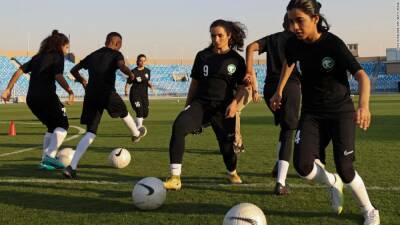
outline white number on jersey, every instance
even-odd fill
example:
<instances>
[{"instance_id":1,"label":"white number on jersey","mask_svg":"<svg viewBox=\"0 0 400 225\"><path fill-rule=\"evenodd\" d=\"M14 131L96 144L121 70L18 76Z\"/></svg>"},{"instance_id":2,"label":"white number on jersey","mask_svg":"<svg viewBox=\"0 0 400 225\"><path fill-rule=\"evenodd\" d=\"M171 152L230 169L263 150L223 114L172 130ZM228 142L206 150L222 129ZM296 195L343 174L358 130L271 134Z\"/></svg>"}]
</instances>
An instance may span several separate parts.
<instances>
[{"instance_id":1,"label":"white number on jersey","mask_svg":"<svg viewBox=\"0 0 400 225\"><path fill-rule=\"evenodd\" d=\"M297 130L295 138L295 144L299 144L301 139L300 136L300 130Z\"/></svg>"},{"instance_id":2,"label":"white number on jersey","mask_svg":"<svg viewBox=\"0 0 400 225\"><path fill-rule=\"evenodd\" d=\"M203 70L204 76L207 77L209 73L209 69L208 65L204 65Z\"/></svg>"}]
</instances>

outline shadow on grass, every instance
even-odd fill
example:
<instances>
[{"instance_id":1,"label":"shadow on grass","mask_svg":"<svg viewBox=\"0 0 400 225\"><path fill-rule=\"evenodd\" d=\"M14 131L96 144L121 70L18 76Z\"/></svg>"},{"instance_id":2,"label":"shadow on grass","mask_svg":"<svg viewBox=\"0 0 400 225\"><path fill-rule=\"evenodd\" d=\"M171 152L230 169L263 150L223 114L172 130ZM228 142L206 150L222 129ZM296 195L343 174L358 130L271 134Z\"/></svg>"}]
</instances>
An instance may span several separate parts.
<instances>
[{"instance_id":1,"label":"shadow on grass","mask_svg":"<svg viewBox=\"0 0 400 225\"><path fill-rule=\"evenodd\" d=\"M20 207L26 209L33 209L54 211L72 213L99 214L100 213L112 213L135 212L139 214L166 214L189 215L224 215L232 206L215 203L202 203L190 202L168 203L168 200L161 208L149 212L141 211L135 208L128 197L129 193L124 193L117 191L110 195L96 197L78 196L74 196L74 189L69 196L37 192L15 191L8 191L0 191L0 203ZM263 209L267 216L289 217L305 219L310 218L321 218L321 220L328 218L340 220L346 219L358 223L362 223L362 219L360 215L356 214L344 214L339 216L332 213L322 212L298 211L282 211L267 209ZM106 198L125 197L130 201L122 200L113 200ZM79 192L79 194L84 195L84 193Z\"/></svg>"},{"instance_id":2,"label":"shadow on grass","mask_svg":"<svg viewBox=\"0 0 400 225\"><path fill-rule=\"evenodd\" d=\"M130 199L130 193L123 193L129 201L130 202L107 199L102 196L96 197L74 196L72 192L69 196L37 192L15 191L10 191L0 191L0 203L8 205L12 205L26 209L34 209L55 211L73 213L86 213L90 214L107 213L117 213L128 212L149 213L135 208ZM203 214L224 215L229 210L230 206L212 203L186 203L188 202L170 203L166 202L161 208L151 211L152 214L181 214L186 215L190 214L195 215ZM116 192L118 196L116 197L121 197L121 192ZM111 198L115 196L115 192L114 194L106 196ZM78 192L82 195L85 193Z\"/></svg>"}]
</instances>

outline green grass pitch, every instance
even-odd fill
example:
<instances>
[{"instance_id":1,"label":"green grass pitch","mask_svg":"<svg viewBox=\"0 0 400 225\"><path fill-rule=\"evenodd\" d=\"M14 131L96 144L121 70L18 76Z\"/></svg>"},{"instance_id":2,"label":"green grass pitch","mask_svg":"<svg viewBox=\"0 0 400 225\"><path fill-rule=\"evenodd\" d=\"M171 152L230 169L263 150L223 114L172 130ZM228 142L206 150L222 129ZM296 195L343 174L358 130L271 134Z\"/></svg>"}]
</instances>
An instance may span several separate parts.
<instances>
[{"instance_id":1,"label":"green grass pitch","mask_svg":"<svg viewBox=\"0 0 400 225\"><path fill-rule=\"evenodd\" d=\"M337 216L331 212L327 191L322 187L299 178L291 165L287 181L292 187L293 194L283 197L273 196L274 179L269 176L276 157L275 148L278 136L278 127L273 126L272 115L267 109L264 103L249 105L242 114L242 131L247 152L239 154L238 163L238 171L246 185L231 186L227 184L226 173L213 131L209 128L200 136L187 136L183 170L183 189L178 192L168 192L166 201L162 207L153 211L140 211L133 206L131 196L134 183L144 177L152 176L164 179L169 173L169 161L168 148L172 122L183 107L183 101L169 100L155 100L150 103L150 116L144 123L148 129L148 135L138 144L131 144L128 130L119 119L111 119L105 112L98 132L98 136L80 162L77 181L66 181L61 176L60 171L50 172L36 170L40 158L42 141L45 130L44 126L38 123L25 104L11 105L0 105L0 155L25 149L34 148L33 150L0 157L0 224L66 224L103 224L174 225L221 224L225 213L234 205L243 202L248 202L258 205L265 213L269 224L285 225L316 224L361 224L363 220L358 207L349 190L345 190L345 203L343 215ZM371 96L372 126L367 132L357 130L355 166L369 189L369 195L373 202L380 210L382 224L400 224L400 129L400 94ZM131 164L126 168L120 170L111 168L107 165L107 158L112 149L122 146L130 151L132 158ZM67 108L71 125L83 127L79 122L81 102ZM17 136L13 137L6 136L10 119L16 122ZM334 171L331 145L327 150L327 170ZM65 142L63 147L75 147L81 137ZM69 136L77 134L79 130L70 127Z\"/></svg>"}]
</instances>

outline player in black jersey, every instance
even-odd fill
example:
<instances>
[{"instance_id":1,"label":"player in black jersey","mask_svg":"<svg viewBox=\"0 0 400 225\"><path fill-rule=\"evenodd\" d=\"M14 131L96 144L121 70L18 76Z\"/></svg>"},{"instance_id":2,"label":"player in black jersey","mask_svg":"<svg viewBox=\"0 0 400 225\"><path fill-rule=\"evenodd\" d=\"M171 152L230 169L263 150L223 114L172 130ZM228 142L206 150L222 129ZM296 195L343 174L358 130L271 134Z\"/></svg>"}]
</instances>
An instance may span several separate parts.
<instances>
[{"instance_id":1,"label":"player in black jersey","mask_svg":"<svg viewBox=\"0 0 400 225\"><path fill-rule=\"evenodd\" d=\"M277 161L272 174L277 180L274 192L278 195L285 195L290 192L286 185L286 179L291 155L293 134L298 124L298 117L300 105L300 83L297 70L290 75L288 82L283 91L282 102L281 108L273 112L275 125L280 125L279 141L277 145ZM279 81L283 63L285 58L284 53L286 43L289 38L296 35L289 30L289 22L286 13L283 24L284 31L272 34L267 36L248 45L246 49L246 54L247 68L245 80L250 80L254 90L257 90L257 83L253 66L253 54L256 50L260 54L267 53L267 74L264 87L264 99L269 109L269 101L275 92ZM256 92L252 95L257 96Z\"/></svg>"},{"instance_id":2,"label":"player in black jersey","mask_svg":"<svg viewBox=\"0 0 400 225\"><path fill-rule=\"evenodd\" d=\"M245 35L244 27L241 23L222 20L216 20L211 24L210 29L212 44L207 48L197 53L191 75L192 80L190 86L185 108L178 116L173 124L172 133L169 149L170 155L170 165L171 175L164 184L166 189L178 190L182 187L180 177L185 141L185 136L205 123L210 122L218 141L219 147L228 172L228 177L231 183L239 184L243 182L236 172L237 158L233 149L233 145L235 133L235 115L237 111L237 104L243 96L244 90L245 60L234 50L242 50Z\"/></svg>"},{"instance_id":3,"label":"player in black jersey","mask_svg":"<svg viewBox=\"0 0 400 225\"><path fill-rule=\"evenodd\" d=\"M72 178L76 177L76 170L79 161L89 146L94 140L96 136L98 127L104 110L106 110L112 118L121 118L126 126L129 128L132 134L132 141L137 142L145 135L146 131L145 127L138 129L130 114L128 112L125 104L121 98L117 93L115 88L116 70L119 69L131 79L135 79L134 75L125 64L124 57L119 51L122 45L122 38L120 34L116 32L112 32L107 35L105 46L95 51L83 59L81 62L71 69L71 73L85 88L85 94L81 119L81 124L86 124L87 128L87 132L78 144L70 166L63 171L63 175L68 178ZM89 74L89 83L78 73L82 69L87 69Z\"/></svg>"},{"instance_id":4,"label":"player in black jersey","mask_svg":"<svg viewBox=\"0 0 400 225\"><path fill-rule=\"evenodd\" d=\"M55 158L58 149L66 137L69 126L68 120L64 106L60 101L56 93L56 87L55 80L63 89L69 93L69 97L68 104L72 104L74 100L74 96L73 92L66 81L63 76L64 68L64 55L68 52L69 46L69 40L65 35L54 30L51 35L42 41L39 51L31 60L21 66L14 74L10 80L8 85L1 98L6 102L10 99L12 90L14 85L23 73L30 73L29 88L27 94L27 105L35 116L47 127L47 131L44 136L42 161L38 168L50 170L64 168L64 165Z\"/></svg>"},{"instance_id":5,"label":"player in black jersey","mask_svg":"<svg viewBox=\"0 0 400 225\"><path fill-rule=\"evenodd\" d=\"M148 117L149 107L148 88L152 89L153 94L155 92L152 83L150 82L151 76L151 70L145 67L146 57L143 53L137 56L137 62L136 60L137 67L132 70L132 72L135 76L134 80L128 78L125 87L125 94L127 97L129 93L129 99L132 107L136 113L136 118L134 118L136 124L138 128L143 127L143 120ZM129 92L129 86L131 87Z\"/></svg>"},{"instance_id":6,"label":"player in black jersey","mask_svg":"<svg viewBox=\"0 0 400 225\"><path fill-rule=\"evenodd\" d=\"M330 187L332 206L339 215L343 208L343 182L350 188L359 204L364 215L364 225L375 225L380 223L379 212L371 203L363 181L353 167L355 151L355 124L366 131L370 124L371 115L369 109L370 83L368 76L340 38L329 32L329 26L324 18L320 13L321 4L315 0L291 0L287 7L291 28L297 36L288 40L285 50L286 61L283 66L282 76L276 92L271 101L271 108L278 109L281 102L283 89L295 66L299 69L302 88L302 105L299 126L295 137L294 166L299 175L307 179L326 184ZM326 170L324 165L315 161L318 156L320 146L329 143L332 139L334 161L338 175L330 173ZM356 112L350 94L350 89L347 76L347 70L351 73L359 83L359 103Z\"/></svg>"}]
</instances>

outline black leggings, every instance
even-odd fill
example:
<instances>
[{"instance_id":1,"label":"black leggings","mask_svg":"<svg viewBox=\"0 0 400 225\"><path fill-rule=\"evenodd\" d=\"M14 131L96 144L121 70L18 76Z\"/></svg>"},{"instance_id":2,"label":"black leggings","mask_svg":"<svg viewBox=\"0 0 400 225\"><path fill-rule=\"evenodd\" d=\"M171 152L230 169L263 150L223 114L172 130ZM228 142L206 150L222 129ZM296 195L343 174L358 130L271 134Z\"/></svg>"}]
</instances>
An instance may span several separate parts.
<instances>
[{"instance_id":1,"label":"black leggings","mask_svg":"<svg viewBox=\"0 0 400 225\"><path fill-rule=\"evenodd\" d=\"M302 115L300 120L299 127L296 133L295 139L294 158L294 166L299 175L306 176L313 170L315 159L320 159L324 164L325 158L325 149L331 139L333 144L333 154L337 173L345 183L349 183L354 179L355 173L353 166L353 162L355 159L355 125L353 119L354 113L341 113L343 114L338 114L333 118L323 118L308 114Z\"/></svg>"},{"instance_id":2,"label":"black leggings","mask_svg":"<svg viewBox=\"0 0 400 225\"><path fill-rule=\"evenodd\" d=\"M214 132L218 141L220 151L223 156L224 163L228 171L233 171L236 169L237 159L233 149L233 145L235 134L235 118L225 119L224 113L226 108L225 104L217 102L212 102L199 100L195 100L178 115L173 125L169 149L170 157L170 164L181 164L183 160L183 156L185 145L185 136L190 133L191 133L197 128L201 127L202 124L210 122Z\"/></svg>"}]
</instances>

